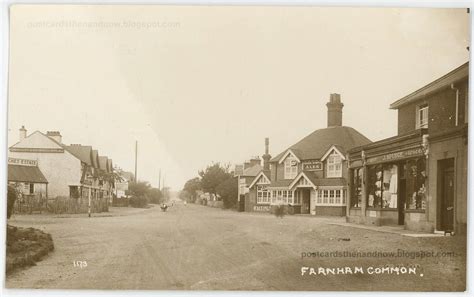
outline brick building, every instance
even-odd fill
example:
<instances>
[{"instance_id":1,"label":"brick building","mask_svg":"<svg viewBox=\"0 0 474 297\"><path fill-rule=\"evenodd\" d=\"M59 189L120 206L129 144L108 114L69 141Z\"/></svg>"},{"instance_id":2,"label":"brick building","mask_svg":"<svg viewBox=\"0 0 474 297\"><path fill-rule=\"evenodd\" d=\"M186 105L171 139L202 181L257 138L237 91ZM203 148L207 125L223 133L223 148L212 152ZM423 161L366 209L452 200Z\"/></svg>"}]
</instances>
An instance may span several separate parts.
<instances>
[{"instance_id":1,"label":"brick building","mask_svg":"<svg viewBox=\"0 0 474 297\"><path fill-rule=\"evenodd\" d=\"M398 110L398 135L393 137L349 150L350 168L350 198L347 205L347 221L379 225L404 225L406 229L434 232L435 230L465 232L467 219L467 170L468 84L469 65L467 63L442 77L391 104L390 108Z\"/></svg>"},{"instance_id":2,"label":"brick building","mask_svg":"<svg viewBox=\"0 0 474 297\"><path fill-rule=\"evenodd\" d=\"M344 216L346 212L347 178L348 170L346 153L349 149L370 143L370 140L356 130L350 127L342 126L342 113L343 105L339 94L331 94L330 100L327 104L327 109L328 128L319 129L288 148L273 158L268 153L268 144L264 157L264 168L256 177L249 186L249 193L245 209L253 211L271 211L276 205L283 205L287 212L296 214L333 215Z\"/></svg>"}]
</instances>

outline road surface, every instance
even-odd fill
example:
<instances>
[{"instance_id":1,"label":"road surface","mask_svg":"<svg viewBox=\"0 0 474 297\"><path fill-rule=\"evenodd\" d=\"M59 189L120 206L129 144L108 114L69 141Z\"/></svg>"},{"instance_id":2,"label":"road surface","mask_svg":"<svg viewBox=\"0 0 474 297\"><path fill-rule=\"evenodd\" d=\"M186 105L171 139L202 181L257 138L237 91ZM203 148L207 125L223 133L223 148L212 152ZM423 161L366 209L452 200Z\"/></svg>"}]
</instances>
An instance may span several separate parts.
<instances>
[{"instance_id":1,"label":"road surface","mask_svg":"<svg viewBox=\"0 0 474 297\"><path fill-rule=\"evenodd\" d=\"M72 215L60 217L48 215L17 215L8 222L13 225L38 228L52 234L56 249L36 266L15 272L6 279L6 288L91 289L214 290L389 290L404 291L417 290L440 291L465 290L465 238L457 236L444 238L412 238L391 234L329 224L333 222L343 222L344 218L319 218L304 216L285 216L282 220L268 214L242 213L190 204L176 204L164 213L157 206L147 209L111 208L111 212L88 218L84 215ZM345 251L372 252L396 252L398 248L408 251L455 252L455 256L445 257L416 258L387 256L381 257L302 257L302 253ZM327 275L301 275L301 267L326 268L361 267L366 273ZM417 274L369 274L367 268L387 266L393 267L398 265L417 268ZM77 261L87 262L87 267L78 267Z\"/></svg>"}]
</instances>

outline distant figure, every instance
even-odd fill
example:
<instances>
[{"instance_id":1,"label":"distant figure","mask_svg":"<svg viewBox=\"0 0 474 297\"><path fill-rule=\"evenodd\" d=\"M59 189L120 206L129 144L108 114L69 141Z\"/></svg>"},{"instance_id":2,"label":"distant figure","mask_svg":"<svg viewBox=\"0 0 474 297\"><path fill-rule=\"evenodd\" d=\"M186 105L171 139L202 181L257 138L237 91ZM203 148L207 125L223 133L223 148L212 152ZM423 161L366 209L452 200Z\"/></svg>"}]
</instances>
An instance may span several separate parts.
<instances>
[{"instance_id":1,"label":"distant figure","mask_svg":"<svg viewBox=\"0 0 474 297\"><path fill-rule=\"evenodd\" d=\"M161 206L161 210L164 212L167 210L168 206L167 205L163 203Z\"/></svg>"},{"instance_id":2,"label":"distant figure","mask_svg":"<svg viewBox=\"0 0 474 297\"><path fill-rule=\"evenodd\" d=\"M174 206L174 201L173 199L171 206Z\"/></svg>"}]
</instances>

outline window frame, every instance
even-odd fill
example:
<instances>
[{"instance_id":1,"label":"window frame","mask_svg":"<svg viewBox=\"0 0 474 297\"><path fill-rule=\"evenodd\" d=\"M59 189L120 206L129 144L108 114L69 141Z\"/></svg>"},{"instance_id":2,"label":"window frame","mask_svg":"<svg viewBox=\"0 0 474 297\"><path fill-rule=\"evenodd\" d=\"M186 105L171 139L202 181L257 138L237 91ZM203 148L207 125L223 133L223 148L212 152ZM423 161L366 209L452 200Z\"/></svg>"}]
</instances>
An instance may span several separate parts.
<instances>
[{"instance_id":1,"label":"window frame","mask_svg":"<svg viewBox=\"0 0 474 297\"><path fill-rule=\"evenodd\" d=\"M326 160L326 177L329 178L338 178L342 177L342 165L343 159L340 155L339 153L334 150L328 155L328 156Z\"/></svg>"}]
</instances>

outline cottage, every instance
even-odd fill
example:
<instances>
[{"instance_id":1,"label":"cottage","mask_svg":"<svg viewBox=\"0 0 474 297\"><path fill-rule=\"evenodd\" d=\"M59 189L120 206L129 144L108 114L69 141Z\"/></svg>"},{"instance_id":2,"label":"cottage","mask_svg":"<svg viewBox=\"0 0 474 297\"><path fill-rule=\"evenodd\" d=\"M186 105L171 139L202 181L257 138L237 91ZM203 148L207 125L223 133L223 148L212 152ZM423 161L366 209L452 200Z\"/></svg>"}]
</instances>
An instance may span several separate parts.
<instances>
[{"instance_id":1,"label":"cottage","mask_svg":"<svg viewBox=\"0 0 474 297\"><path fill-rule=\"evenodd\" d=\"M350 198L347 205L347 221L378 225L404 225L406 229L433 232L433 230L466 232L467 212L467 173L468 81L469 65L467 63L431 83L391 104L390 108L398 110L398 135L393 137L355 148L349 151L350 165Z\"/></svg>"},{"instance_id":2,"label":"cottage","mask_svg":"<svg viewBox=\"0 0 474 297\"><path fill-rule=\"evenodd\" d=\"M288 212L301 214L345 216L346 212L346 202L348 166L347 151L352 148L370 143L370 140L353 128L342 125L342 113L343 105L339 94L331 94L330 100L327 104L328 112L328 128L318 129L303 139L272 158L268 152L268 142L266 145L264 158L264 168L256 177L249 186L249 197L246 208L255 211L268 211L278 205L284 205Z\"/></svg>"}]
</instances>

